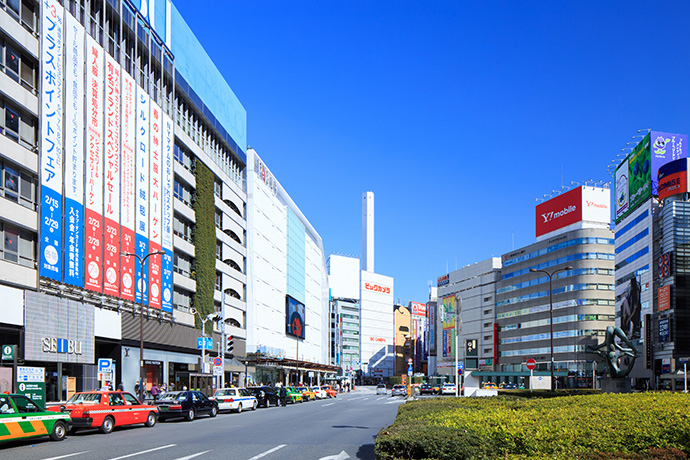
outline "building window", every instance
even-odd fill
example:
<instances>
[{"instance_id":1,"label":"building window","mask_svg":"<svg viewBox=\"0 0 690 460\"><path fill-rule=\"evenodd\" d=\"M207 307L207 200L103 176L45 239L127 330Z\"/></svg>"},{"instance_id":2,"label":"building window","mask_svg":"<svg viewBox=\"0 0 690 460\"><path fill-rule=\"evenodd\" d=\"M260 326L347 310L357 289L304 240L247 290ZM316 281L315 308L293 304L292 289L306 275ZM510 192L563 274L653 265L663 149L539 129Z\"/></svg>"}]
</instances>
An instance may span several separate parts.
<instances>
[{"instance_id":1,"label":"building window","mask_svg":"<svg viewBox=\"0 0 690 460\"><path fill-rule=\"evenodd\" d=\"M19 169L5 162L0 162L0 194L7 199L26 207L30 209L35 209L35 182L31 175L20 171Z\"/></svg>"},{"instance_id":2,"label":"building window","mask_svg":"<svg viewBox=\"0 0 690 460\"><path fill-rule=\"evenodd\" d=\"M173 303L174 307L180 310L184 311L188 311L191 307L192 297L192 293L182 290L183 289L174 288L173 295Z\"/></svg>"},{"instance_id":3,"label":"building window","mask_svg":"<svg viewBox=\"0 0 690 460\"><path fill-rule=\"evenodd\" d=\"M14 263L33 268L35 263L35 236L30 232L20 230L16 227L4 223L0 223L0 230L2 233L2 239L1 256L3 260Z\"/></svg>"},{"instance_id":4,"label":"building window","mask_svg":"<svg viewBox=\"0 0 690 460\"><path fill-rule=\"evenodd\" d=\"M216 259L222 261L222 243L218 241L216 243Z\"/></svg>"},{"instance_id":5,"label":"building window","mask_svg":"<svg viewBox=\"0 0 690 460\"><path fill-rule=\"evenodd\" d=\"M218 272L216 272L215 285L215 289L218 291L222 291L222 273Z\"/></svg>"},{"instance_id":6,"label":"building window","mask_svg":"<svg viewBox=\"0 0 690 460\"><path fill-rule=\"evenodd\" d=\"M190 257L182 253L175 252L173 256L173 266L174 272L178 273L189 278L193 278L192 275L191 268L193 264L193 259Z\"/></svg>"},{"instance_id":7,"label":"building window","mask_svg":"<svg viewBox=\"0 0 690 460\"><path fill-rule=\"evenodd\" d=\"M192 189L176 179L174 181L174 196L188 206L191 206L192 198Z\"/></svg>"},{"instance_id":8,"label":"building window","mask_svg":"<svg viewBox=\"0 0 690 460\"><path fill-rule=\"evenodd\" d=\"M215 214L214 221L215 219L215 226L220 229L222 229L222 212L216 209Z\"/></svg>"},{"instance_id":9,"label":"building window","mask_svg":"<svg viewBox=\"0 0 690 460\"><path fill-rule=\"evenodd\" d=\"M184 218L175 214L173 217L173 233L188 242L193 243L192 233L193 225L191 222Z\"/></svg>"}]
</instances>

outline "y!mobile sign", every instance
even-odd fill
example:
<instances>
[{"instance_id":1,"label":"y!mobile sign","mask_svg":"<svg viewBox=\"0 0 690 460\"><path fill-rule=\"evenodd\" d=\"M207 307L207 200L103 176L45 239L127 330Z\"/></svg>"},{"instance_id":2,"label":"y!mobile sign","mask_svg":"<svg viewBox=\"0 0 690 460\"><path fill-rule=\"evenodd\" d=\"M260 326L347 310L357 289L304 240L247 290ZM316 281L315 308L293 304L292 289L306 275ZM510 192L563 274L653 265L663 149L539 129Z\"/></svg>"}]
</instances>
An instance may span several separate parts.
<instances>
[{"instance_id":1,"label":"y!mobile sign","mask_svg":"<svg viewBox=\"0 0 690 460\"><path fill-rule=\"evenodd\" d=\"M538 237L545 234L582 220L582 188L579 187L566 193L560 195L537 206L536 209L536 236Z\"/></svg>"},{"instance_id":2,"label":"y!mobile sign","mask_svg":"<svg viewBox=\"0 0 690 460\"><path fill-rule=\"evenodd\" d=\"M43 102L40 121L41 126L40 155L41 182L40 221L41 240L39 246L41 258L40 275L62 282L61 256L63 251L62 230L63 147L62 126L63 102L63 7L55 0L46 0L42 8L41 29L41 75ZM17 114L7 111L6 118L17 118Z\"/></svg>"}]
</instances>

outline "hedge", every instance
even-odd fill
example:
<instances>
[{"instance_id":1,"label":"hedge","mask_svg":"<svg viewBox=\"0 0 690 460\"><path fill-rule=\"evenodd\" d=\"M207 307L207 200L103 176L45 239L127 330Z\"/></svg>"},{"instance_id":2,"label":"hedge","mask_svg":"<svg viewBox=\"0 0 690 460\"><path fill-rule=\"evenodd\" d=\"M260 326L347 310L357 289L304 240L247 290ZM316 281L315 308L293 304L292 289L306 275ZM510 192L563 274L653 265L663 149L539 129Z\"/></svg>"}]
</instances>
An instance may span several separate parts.
<instances>
[{"instance_id":1,"label":"hedge","mask_svg":"<svg viewBox=\"0 0 690 460\"><path fill-rule=\"evenodd\" d=\"M214 191L214 176L211 170L200 161L197 161L195 170L196 190L193 206L195 213L194 244L195 248L195 257L193 265L196 284L196 291L192 300L193 307L198 311L200 316L205 318L209 314L214 312L214 295L216 276L215 264L216 256L215 206ZM201 329L202 323L198 315L195 315L195 327ZM212 333L213 324L209 321L206 326L207 332Z\"/></svg>"},{"instance_id":2,"label":"hedge","mask_svg":"<svg viewBox=\"0 0 690 460\"><path fill-rule=\"evenodd\" d=\"M394 424L380 431L375 444L376 457L380 460L405 459L487 459L492 458L527 459L533 458L580 459L650 459L654 458L673 459L687 458L690 448L690 395L671 393L641 393L637 394L610 394L567 396L541 399L530 399L511 397L475 398L436 398L409 402L401 406Z\"/></svg>"}]
</instances>

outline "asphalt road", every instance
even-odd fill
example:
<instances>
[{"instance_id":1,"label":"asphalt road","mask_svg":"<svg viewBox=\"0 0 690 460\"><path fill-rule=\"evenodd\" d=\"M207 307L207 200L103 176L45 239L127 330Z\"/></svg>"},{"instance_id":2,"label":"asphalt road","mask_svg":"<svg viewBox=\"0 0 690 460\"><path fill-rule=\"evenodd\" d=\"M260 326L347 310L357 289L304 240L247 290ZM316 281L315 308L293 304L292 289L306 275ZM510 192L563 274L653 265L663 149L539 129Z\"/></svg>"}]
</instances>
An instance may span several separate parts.
<instances>
[{"instance_id":1,"label":"asphalt road","mask_svg":"<svg viewBox=\"0 0 690 460\"><path fill-rule=\"evenodd\" d=\"M374 460L374 439L380 429L392 423L404 398L396 397L376 395L374 387L359 387L356 392L339 394L337 398L313 401L281 407L261 408L240 413L221 413L215 418L201 416L192 422L173 420L158 423L151 429L142 426L119 428L106 436L95 430L81 431L69 436L62 442L52 442L47 438L0 444L0 458L16 460L109 460L140 459L189 460L193 459L266 460L336 460L355 459Z\"/></svg>"}]
</instances>

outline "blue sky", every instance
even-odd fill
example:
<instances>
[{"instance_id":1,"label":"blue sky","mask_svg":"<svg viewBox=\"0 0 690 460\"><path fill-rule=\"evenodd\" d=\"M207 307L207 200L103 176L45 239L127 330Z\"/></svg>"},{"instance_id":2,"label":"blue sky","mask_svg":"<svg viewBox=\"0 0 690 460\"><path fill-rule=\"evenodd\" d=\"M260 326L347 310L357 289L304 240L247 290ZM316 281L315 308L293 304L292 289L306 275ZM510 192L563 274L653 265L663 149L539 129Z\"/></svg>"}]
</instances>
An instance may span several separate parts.
<instances>
[{"instance_id":1,"label":"blue sky","mask_svg":"<svg viewBox=\"0 0 690 460\"><path fill-rule=\"evenodd\" d=\"M375 271L395 278L395 301L426 301L429 283L449 271L535 242L535 199L574 182L612 180L605 170L638 129L651 127L660 131L689 133L690 48L689 44L690 2L582 1L573 2L372 1L174 1L176 5L247 111L248 140L323 238L325 251L361 256L361 194L368 190L375 192L376 214Z\"/></svg>"}]
</instances>

